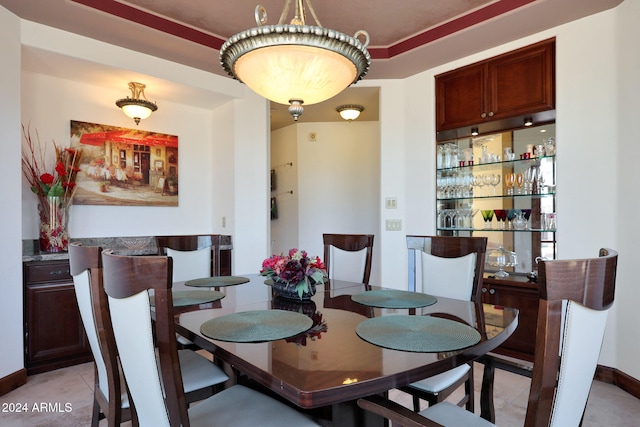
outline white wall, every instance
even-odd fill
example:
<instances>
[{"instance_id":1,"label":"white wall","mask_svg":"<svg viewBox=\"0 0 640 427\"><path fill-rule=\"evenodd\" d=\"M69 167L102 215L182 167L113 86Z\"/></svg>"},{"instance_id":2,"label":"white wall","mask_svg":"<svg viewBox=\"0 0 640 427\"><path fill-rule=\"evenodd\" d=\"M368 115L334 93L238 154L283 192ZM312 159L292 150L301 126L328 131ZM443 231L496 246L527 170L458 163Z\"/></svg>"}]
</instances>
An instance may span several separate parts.
<instances>
[{"instance_id":1,"label":"white wall","mask_svg":"<svg viewBox=\"0 0 640 427\"><path fill-rule=\"evenodd\" d=\"M322 233L375 234L371 283L379 283L380 249L379 241L380 148L379 122L353 122L331 123L298 123L272 134L272 166L292 161L293 168L286 167L280 168L276 172L288 181L278 183L277 193L289 190L289 174L297 173L297 191L292 195L283 194L278 197L279 211L284 215L272 223L272 240L276 241L277 249L276 253L285 252L292 247L304 248L309 254L323 256ZM297 230L288 231L296 222L293 218L295 201L297 203ZM314 131L317 139L311 142L308 135ZM292 239L297 233L297 241ZM292 212L285 212L289 207Z\"/></svg>"},{"instance_id":2,"label":"white wall","mask_svg":"<svg viewBox=\"0 0 640 427\"><path fill-rule=\"evenodd\" d=\"M20 132L20 75L21 59L19 33L20 21L4 8L0 8L0 55L2 62L0 73L0 137L3 149L3 165L0 169L0 178L4 191L0 191L0 204L3 208L0 224L0 233L3 242L0 246L0 264L2 271L0 307L0 340L3 344L2 355L0 359L0 379L23 368L23 324L22 272L21 261L22 257L21 228L20 190L22 183L21 175Z\"/></svg>"},{"instance_id":3,"label":"white wall","mask_svg":"<svg viewBox=\"0 0 640 427\"><path fill-rule=\"evenodd\" d=\"M631 218L635 218L634 212L640 212L640 191L638 187L638 159L640 159L640 144L638 144L638 118L640 94L640 53L637 42L640 38L640 29L637 24L637 20L640 15L640 2L627 0L615 10L615 31L614 48L609 47L616 55L616 73L612 77L615 82L614 90L618 97L616 112L616 120L612 127L616 130L603 138L598 145L608 146L611 141L618 145L615 167L605 170L617 177L615 181L609 181L608 191L615 188L617 198L614 212L608 221L616 227L616 248L620 253L620 259L616 295L616 317L608 325L607 337L615 334L615 358L611 364L626 373L640 380L640 368L637 363L640 358L640 343L638 339L638 326L640 322L640 311L637 306L640 296L638 273L635 256L638 252L640 237L640 224ZM612 346L609 339L604 345Z\"/></svg>"},{"instance_id":4,"label":"white wall","mask_svg":"<svg viewBox=\"0 0 640 427\"><path fill-rule=\"evenodd\" d=\"M292 125L271 132L271 146L270 159L271 169L275 170L276 184L275 190L271 192L271 197L276 197L277 209L277 219L271 220L270 224L271 254L287 253L289 249L298 247L299 241L298 231L299 227L299 216L298 151L297 126Z\"/></svg>"}]
</instances>

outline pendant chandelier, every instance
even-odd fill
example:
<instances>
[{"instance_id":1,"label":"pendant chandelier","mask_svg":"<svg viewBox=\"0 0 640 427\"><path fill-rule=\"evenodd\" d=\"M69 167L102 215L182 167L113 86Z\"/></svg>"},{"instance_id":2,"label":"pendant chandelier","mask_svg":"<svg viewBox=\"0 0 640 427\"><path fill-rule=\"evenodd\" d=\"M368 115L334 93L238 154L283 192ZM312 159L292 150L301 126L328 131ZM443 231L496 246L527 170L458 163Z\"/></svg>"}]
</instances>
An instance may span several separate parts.
<instances>
[{"instance_id":1,"label":"pendant chandelier","mask_svg":"<svg viewBox=\"0 0 640 427\"><path fill-rule=\"evenodd\" d=\"M231 37L223 45L220 51L220 62L225 71L234 78L244 83L255 92L271 101L289 106L289 112L296 121L303 112L303 104L309 105L321 102L335 96L347 87L363 78L370 68L371 58L366 48L369 43L369 34L365 31L359 31L352 37L334 30L322 27L309 0L295 0L295 14L289 25L283 23L287 17L291 0L286 0L278 25L266 25L267 17L265 8L259 4L255 10L255 17L258 27L246 30ZM316 26L306 25L305 10L305 2L315 21ZM364 42L359 41L359 37L364 37Z\"/></svg>"},{"instance_id":2,"label":"pendant chandelier","mask_svg":"<svg viewBox=\"0 0 640 427\"><path fill-rule=\"evenodd\" d=\"M129 88L131 91L131 97L127 97L116 101L116 105L129 117L134 119L137 126L141 120L149 117L151 113L157 110L157 105L147 99L144 93L145 85L141 83L133 82L129 82Z\"/></svg>"}]
</instances>

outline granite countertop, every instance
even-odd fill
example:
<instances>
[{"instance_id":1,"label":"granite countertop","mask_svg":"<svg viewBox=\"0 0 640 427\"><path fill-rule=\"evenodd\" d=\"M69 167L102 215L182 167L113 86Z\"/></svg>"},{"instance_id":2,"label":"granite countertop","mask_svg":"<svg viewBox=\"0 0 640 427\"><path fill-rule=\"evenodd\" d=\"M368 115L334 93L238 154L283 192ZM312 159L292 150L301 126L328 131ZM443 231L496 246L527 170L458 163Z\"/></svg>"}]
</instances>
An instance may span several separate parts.
<instances>
[{"instance_id":1,"label":"granite countertop","mask_svg":"<svg viewBox=\"0 0 640 427\"><path fill-rule=\"evenodd\" d=\"M116 237L84 238L72 239L73 242L80 242L86 246L98 246L113 249L116 253L124 255L156 255L158 251L156 244L155 236L136 236L134 237ZM68 260L68 252L51 253L47 252L41 252L39 248L39 241L37 240L23 240L23 262L38 261ZM220 250L228 250L232 249L232 241L231 236L222 235L221 240Z\"/></svg>"}]
</instances>

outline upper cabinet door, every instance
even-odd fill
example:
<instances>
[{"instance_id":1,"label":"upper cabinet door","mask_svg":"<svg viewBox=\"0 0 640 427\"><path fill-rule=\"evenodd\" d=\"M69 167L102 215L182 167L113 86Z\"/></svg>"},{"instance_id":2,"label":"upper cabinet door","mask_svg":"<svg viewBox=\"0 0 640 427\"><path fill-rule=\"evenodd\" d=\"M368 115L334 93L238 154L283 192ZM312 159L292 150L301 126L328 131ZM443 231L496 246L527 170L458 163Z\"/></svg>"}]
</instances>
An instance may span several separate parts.
<instances>
[{"instance_id":1,"label":"upper cabinet door","mask_svg":"<svg viewBox=\"0 0 640 427\"><path fill-rule=\"evenodd\" d=\"M521 49L507 55L501 56L488 62L489 89L488 110L493 113L493 119L504 118L553 109L555 108L554 66L555 48L555 42L546 42Z\"/></svg>"},{"instance_id":2,"label":"upper cabinet door","mask_svg":"<svg viewBox=\"0 0 640 427\"><path fill-rule=\"evenodd\" d=\"M461 68L436 76L436 131L448 130L521 115L555 109L554 65L555 55L555 41L551 40L538 43L497 57Z\"/></svg>"},{"instance_id":3,"label":"upper cabinet door","mask_svg":"<svg viewBox=\"0 0 640 427\"><path fill-rule=\"evenodd\" d=\"M441 75L436 77L436 112L437 130L451 129L482 121L482 115L486 108L486 64L481 64L464 67Z\"/></svg>"}]
</instances>

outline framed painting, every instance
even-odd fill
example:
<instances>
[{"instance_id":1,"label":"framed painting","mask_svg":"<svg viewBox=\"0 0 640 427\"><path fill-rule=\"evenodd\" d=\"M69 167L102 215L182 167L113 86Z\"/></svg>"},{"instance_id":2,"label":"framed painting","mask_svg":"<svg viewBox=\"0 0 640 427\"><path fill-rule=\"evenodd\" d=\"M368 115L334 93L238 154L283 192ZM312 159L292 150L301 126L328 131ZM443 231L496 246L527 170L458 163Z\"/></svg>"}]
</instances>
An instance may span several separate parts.
<instances>
[{"instance_id":1,"label":"framed painting","mask_svg":"<svg viewBox=\"0 0 640 427\"><path fill-rule=\"evenodd\" d=\"M88 205L170 206L178 206L179 199L177 186L179 167L177 163L178 151L178 136L78 121L71 121L70 132L71 148L81 148L80 167L76 181L77 189L73 200L73 204ZM171 191L156 191L160 182L165 183L170 182L175 183ZM169 157L176 161L168 174L165 168L165 163L170 162Z\"/></svg>"}]
</instances>

